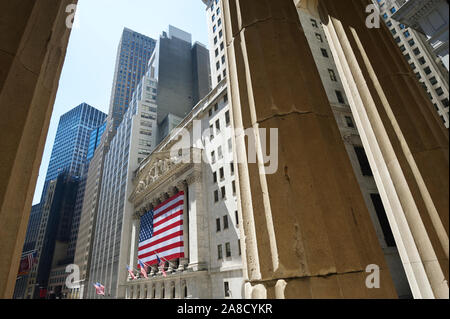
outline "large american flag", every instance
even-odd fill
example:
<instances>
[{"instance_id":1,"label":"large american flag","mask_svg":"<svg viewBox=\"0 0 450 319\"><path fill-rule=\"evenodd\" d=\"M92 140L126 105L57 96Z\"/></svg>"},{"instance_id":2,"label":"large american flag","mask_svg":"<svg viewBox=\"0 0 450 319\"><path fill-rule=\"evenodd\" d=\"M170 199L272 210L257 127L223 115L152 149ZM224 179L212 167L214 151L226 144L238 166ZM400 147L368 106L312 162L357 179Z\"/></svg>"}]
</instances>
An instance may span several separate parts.
<instances>
[{"instance_id":1,"label":"large american flag","mask_svg":"<svg viewBox=\"0 0 450 319\"><path fill-rule=\"evenodd\" d=\"M153 210L141 217L138 251L138 258L148 265L153 265L158 263L156 254L166 260L170 260L178 258L184 258L183 225L184 192L181 192L159 205Z\"/></svg>"}]
</instances>

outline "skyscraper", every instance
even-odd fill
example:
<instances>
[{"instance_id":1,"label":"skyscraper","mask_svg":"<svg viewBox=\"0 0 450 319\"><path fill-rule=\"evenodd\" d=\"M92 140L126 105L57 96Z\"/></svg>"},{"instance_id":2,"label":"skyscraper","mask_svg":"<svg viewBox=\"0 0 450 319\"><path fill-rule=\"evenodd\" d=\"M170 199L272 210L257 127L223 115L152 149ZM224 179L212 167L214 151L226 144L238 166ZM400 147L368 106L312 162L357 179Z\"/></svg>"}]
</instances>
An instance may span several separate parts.
<instances>
[{"instance_id":1,"label":"skyscraper","mask_svg":"<svg viewBox=\"0 0 450 319\"><path fill-rule=\"evenodd\" d=\"M65 171L70 175L79 176L88 151L90 134L92 130L101 125L106 120L106 114L85 103L83 103L61 116L58 127L45 180L45 183L42 197L44 197L48 182L57 178L60 173Z\"/></svg>"},{"instance_id":2,"label":"skyscraper","mask_svg":"<svg viewBox=\"0 0 450 319\"><path fill-rule=\"evenodd\" d=\"M133 92L147 70L147 63L153 53L156 44L155 40L125 27L119 44L116 62L109 112L109 117L113 129L117 129L129 105Z\"/></svg>"},{"instance_id":3,"label":"skyscraper","mask_svg":"<svg viewBox=\"0 0 450 319\"><path fill-rule=\"evenodd\" d=\"M206 94L210 91L209 64L209 58L208 49L202 44L197 42L192 45L192 35L173 26L169 25L168 31L163 32L158 40L154 55L149 62L149 76L153 78L157 81L157 87L152 93L158 106L158 133L157 142L159 142L169 133L175 118L175 125L179 123Z\"/></svg>"},{"instance_id":4,"label":"skyscraper","mask_svg":"<svg viewBox=\"0 0 450 319\"><path fill-rule=\"evenodd\" d=\"M43 241L51 237L43 237L49 231L53 231L47 229L48 220L60 220L50 215L50 211L59 216L60 213L47 195L48 188L52 181L56 185L58 178L61 174L68 176L67 179L74 180L78 183L78 178L82 173L82 169L85 162L89 144L89 139L91 131L101 125L106 120L106 114L85 103L83 103L61 116L58 127L53 147L42 194L40 205L33 206L32 212L34 217L30 222L23 252L36 249L39 241L42 249L44 246ZM35 282L36 278L37 264L34 270L35 274L31 281ZM52 253L50 249L50 253L46 255L46 259L52 259ZM26 291L27 296L33 296L33 291ZM76 192L76 187L70 187L71 191ZM70 232L71 228L65 228L66 231ZM46 207L47 214L43 214ZM73 211L69 216L73 218ZM67 194L68 198L73 194ZM68 221L72 226L72 220ZM69 238L69 234L65 234Z\"/></svg>"},{"instance_id":5,"label":"skyscraper","mask_svg":"<svg viewBox=\"0 0 450 319\"><path fill-rule=\"evenodd\" d=\"M390 31L408 63L414 71L419 81L427 93L441 119L447 128L449 128L449 93L448 72L443 63L438 57L431 46L428 40L424 35L405 25L393 19L393 18L403 1L385 0L372 0L378 5L382 19Z\"/></svg>"},{"instance_id":6,"label":"skyscraper","mask_svg":"<svg viewBox=\"0 0 450 319\"><path fill-rule=\"evenodd\" d=\"M79 223L74 261L80 266L80 274L83 281L81 287L71 294L72 298L83 298L87 292L85 284L89 279L89 271L91 263L92 246L95 233L99 199L103 181L103 174L105 159L108 153L110 144L129 106L136 88L147 70L148 62L154 51L156 41L146 36L124 27L118 48L110 102L110 107L107 122L91 135L87 157L89 164L85 183L80 184L85 188Z\"/></svg>"}]
</instances>

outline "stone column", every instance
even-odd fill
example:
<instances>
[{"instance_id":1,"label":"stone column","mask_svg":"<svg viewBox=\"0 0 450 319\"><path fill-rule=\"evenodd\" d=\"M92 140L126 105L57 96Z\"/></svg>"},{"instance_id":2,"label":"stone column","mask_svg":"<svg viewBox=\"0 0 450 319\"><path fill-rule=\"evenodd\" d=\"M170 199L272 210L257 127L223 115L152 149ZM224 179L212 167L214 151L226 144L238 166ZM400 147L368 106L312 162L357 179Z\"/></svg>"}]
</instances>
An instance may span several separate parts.
<instances>
[{"instance_id":1,"label":"stone column","mask_svg":"<svg viewBox=\"0 0 450 319\"><path fill-rule=\"evenodd\" d=\"M372 4L369 0L343 1L321 0L316 10L322 18L329 43L336 61L362 141L369 159L380 194L382 198L412 292L415 298L449 298L448 280L449 244L448 230L449 188L448 133L434 109L431 101L419 83L413 71L404 58L386 26L381 21L381 28L367 28L366 21L368 15L366 11L367 5Z\"/></svg>"},{"instance_id":2,"label":"stone column","mask_svg":"<svg viewBox=\"0 0 450 319\"><path fill-rule=\"evenodd\" d=\"M180 259L179 267L178 271L184 271L187 267L189 263L189 215L188 210L189 208L188 203L189 205L188 190L188 185L186 181L182 181L177 185L178 189L183 191L184 193L184 197L183 220L183 233L184 249L184 253L185 257Z\"/></svg>"},{"instance_id":3,"label":"stone column","mask_svg":"<svg viewBox=\"0 0 450 319\"><path fill-rule=\"evenodd\" d=\"M69 14L65 12L68 5L78 2L74 0L45 0L43 1L23 1L19 4L3 0L0 4L0 77L0 112L5 115L0 118L0 126L2 130L0 137L0 147L2 154L0 158L0 237L2 241L0 245L0 298L12 298L31 207L34 192L59 80L65 56L70 30L65 24Z\"/></svg>"},{"instance_id":4,"label":"stone column","mask_svg":"<svg viewBox=\"0 0 450 319\"><path fill-rule=\"evenodd\" d=\"M187 178L188 188L188 195L189 227L189 262L188 269L195 271L204 270L207 268L207 263L209 255L208 234L208 224L205 210L203 204L203 192L200 172L197 171Z\"/></svg>"},{"instance_id":5,"label":"stone column","mask_svg":"<svg viewBox=\"0 0 450 319\"><path fill-rule=\"evenodd\" d=\"M257 163L247 163L248 144L243 134L236 135L236 150L238 163L239 205L242 213L248 278L250 298L395 298L396 293L364 201L355 177L324 89L292 0L265 1L255 0L223 0L223 10L225 21L229 76L228 80L235 128L251 129L255 134L255 144L258 152ZM278 128L278 170L272 175L264 175L262 143L258 134L258 128ZM366 267L371 264L379 265L380 272L380 289L369 289L366 285Z\"/></svg>"}]
</instances>

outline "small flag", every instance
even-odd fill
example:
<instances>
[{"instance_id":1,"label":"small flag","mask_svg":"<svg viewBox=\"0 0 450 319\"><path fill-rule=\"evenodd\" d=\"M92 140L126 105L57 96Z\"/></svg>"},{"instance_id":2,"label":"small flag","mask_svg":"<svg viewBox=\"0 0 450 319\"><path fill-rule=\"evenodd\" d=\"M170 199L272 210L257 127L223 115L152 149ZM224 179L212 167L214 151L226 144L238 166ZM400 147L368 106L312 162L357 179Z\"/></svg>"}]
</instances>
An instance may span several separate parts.
<instances>
[{"instance_id":1,"label":"small flag","mask_svg":"<svg viewBox=\"0 0 450 319\"><path fill-rule=\"evenodd\" d=\"M131 268L127 265L127 269L129 273L133 280L137 279L136 278L136 277L133 272L133 269Z\"/></svg>"},{"instance_id":2,"label":"small flag","mask_svg":"<svg viewBox=\"0 0 450 319\"><path fill-rule=\"evenodd\" d=\"M94 286L96 290L96 294L99 295L103 295L104 297L105 293L105 287L99 283L95 283Z\"/></svg>"},{"instance_id":3,"label":"small flag","mask_svg":"<svg viewBox=\"0 0 450 319\"><path fill-rule=\"evenodd\" d=\"M146 269L146 265L140 260L138 260L139 266L140 266L140 270L141 274L145 277L144 278L148 279L148 277Z\"/></svg>"},{"instance_id":4,"label":"small flag","mask_svg":"<svg viewBox=\"0 0 450 319\"><path fill-rule=\"evenodd\" d=\"M167 277L167 275L164 269L165 263L160 259L158 255L156 255L158 263L159 266L164 277Z\"/></svg>"}]
</instances>

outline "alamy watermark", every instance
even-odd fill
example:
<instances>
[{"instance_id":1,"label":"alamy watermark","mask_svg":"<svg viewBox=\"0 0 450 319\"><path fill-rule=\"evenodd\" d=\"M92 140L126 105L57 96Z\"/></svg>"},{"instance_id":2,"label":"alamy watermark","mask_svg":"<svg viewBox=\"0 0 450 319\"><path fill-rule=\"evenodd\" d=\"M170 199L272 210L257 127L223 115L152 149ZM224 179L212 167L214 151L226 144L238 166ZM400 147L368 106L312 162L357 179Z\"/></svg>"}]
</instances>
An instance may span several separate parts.
<instances>
[{"instance_id":1,"label":"alamy watermark","mask_svg":"<svg viewBox=\"0 0 450 319\"><path fill-rule=\"evenodd\" d=\"M234 129L230 127L220 129L220 134L214 134L217 128L207 128L202 131L202 125L200 120L194 120L192 132L186 129L174 130L171 134L171 139L176 141L174 145L170 148L170 157L175 164L182 163L214 163L230 164L235 162L232 150L231 152L233 138L243 140L247 139L246 154L237 157L237 163L257 164L261 174L271 175L277 172L278 166L278 128L272 128L268 129L262 128ZM206 152L208 144L214 144L214 151ZM192 148L203 150L202 155L191 152ZM227 149L231 151L226 152Z\"/></svg>"}]
</instances>

